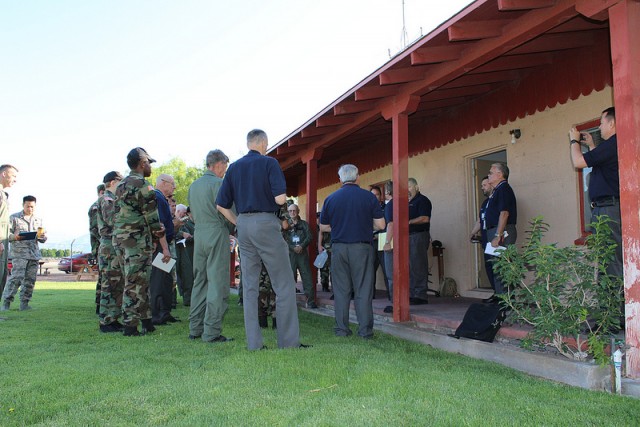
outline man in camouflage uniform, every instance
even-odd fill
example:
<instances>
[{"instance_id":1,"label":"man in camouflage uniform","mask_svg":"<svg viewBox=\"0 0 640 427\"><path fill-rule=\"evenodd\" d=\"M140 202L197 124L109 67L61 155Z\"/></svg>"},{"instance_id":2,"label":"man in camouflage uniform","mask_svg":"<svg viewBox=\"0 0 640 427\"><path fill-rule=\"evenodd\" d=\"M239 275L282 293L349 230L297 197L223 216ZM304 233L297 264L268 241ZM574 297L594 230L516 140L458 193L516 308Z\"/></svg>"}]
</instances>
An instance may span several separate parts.
<instances>
[{"instance_id":1,"label":"man in camouflage uniform","mask_svg":"<svg viewBox=\"0 0 640 427\"><path fill-rule=\"evenodd\" d=\"M155 162L143 148L138 147L130 151L127 156L127 162L132 172L116 187L116 209L113 234L113 243L123 260L123 272L125 277L122 311L123 309L124 336L135 336L154 331L155 327L151 324L151 312L149 302L149 285L154 244L164 233L164 229L159 220L154 187L145 179L151 175L151 163ZM167 262L170 257L164 256L162 261ZM138 331L138 323L142 323L142 330Z\"/></svg>"},{"instance_id":2,"label":"man in camouflage uniform","mask_svg":"<svg viewBox=\"0 0 640 427\"><path fill-rule=\"evenodd\" d=\"M8 239L11 243L11 255L13 266L11 278L7 283L2 295L4 302L1 310L8 310L19 288L21 288L20 297L20 310L31 310L29 304L33 293L39 264L38 262L41 258L38 242L43 243L47 240L43 226L42 219L35 216L36 197L26 195L23 199L23 210L10 216L11 227ZM25 240L19 234L24 232L37 232L37 239Z\"/></svg>"},{"instance_id":3,"label":"man in camouflage uniform","mask_svg":"<svg viewBox=\"0 0 640 427\"><path fill-rule=\"evenodd\" d=\"M4 191L15 183L18 170L12 165L5 164L0 166L0 296L4 290L8 274L7 265L7 257L9 249L8 237L10 228L8 198L8 194Z\"/></svg>"},{"instance_id":4,"label":"man in camouflage uniform","mask_svg":"<svg viewBox=\"0 0 640 427\"><path fill-rule=\"evenodd\" d=\"M261 328L268 328L268 317L271 316L272 320L273 329L277 328L276 319L276 296L272 286L271 281L265 266L261 262L261 270L259 278L258 314L259 324Z\"/></svg>"},{"instance_id":5,"label":"man in camouflage uniform","mask_svg":"<svg viewBox=\"0 0 640 427\"><path fill-rule=\"evenodd\" d=\"M195 225L191 217L189 208L182 204L178 204L176 208L176 217L180 219L181 224L176 235L176 248L177 256L176 271L178 288L183 299L184 306L190 306L191 300L191 293L194 279L193 274L194 239ZM183 243L180 242L184 239Z\"/></svg>"},{"instance_id":6,"label":"man in camouflage uniform","mask_svg":"<svg viewBox=\"0 0 640 427\"><path fill-rule=\"evenodd\" d=\"M316 308L314 286L310 269L310 265L307 246L312 242L312 236L307 222L301 219L299 215L299 207L295 204L290 204L287 209L290 217L289 224L289 229L283 233L289 249L289 257L295 281L299 271L301 278L306 298L307 298L307 308Z\"/></svg>"},{"instance_id":7,"label":"man in camouflage uniform","mask_svg":"<svg viewBox=\"0 0 640 427\"><path fill-rule=\"evenodd\" d=\"M95 260L98 260L99 254L100 235L98 229L97 219L98 203L97 199L90 207L88 212L89 222L89 230L91 250L92 255ZM101 282L102 282L101 275L101 270L98 271L98 279L96 285L96 296L95 300L96 304L96 314L99 314L100 304ZM97 186L98 199L105 193L105 185L101 184Z\"/></svg>"},{"instance_id":8,"label":"man in camouflage uniform","mask_svg":"<svg viewBox=\"0 0 640 427\"><path fill-rule=\"evenodd\" d=\"M100 237L98 258L100 287L101 291L100 295L99 328L101 332L122 332L123 326L118 320L121 316L122 297L124 288L124 279L122 269L122 261L117 254L112 241L115 211L115 191L118 184L123 178L119 172L111 171L104 176L105 191L98 200L97 205L96 220Z\"/></svg>"}]
</instances>

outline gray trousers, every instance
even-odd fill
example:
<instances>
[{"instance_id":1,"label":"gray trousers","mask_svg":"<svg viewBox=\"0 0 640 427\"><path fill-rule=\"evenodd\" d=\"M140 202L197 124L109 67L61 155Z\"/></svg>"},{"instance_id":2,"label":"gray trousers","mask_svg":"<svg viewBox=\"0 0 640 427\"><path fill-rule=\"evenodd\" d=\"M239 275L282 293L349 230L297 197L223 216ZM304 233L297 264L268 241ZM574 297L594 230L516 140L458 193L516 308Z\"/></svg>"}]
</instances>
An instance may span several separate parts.
<instances>
[{"instance_id":1,"label":"gray trousers","mask_svg":"<svg viewBox=\"0 0 640 427\"><path fill-rule=\"evenodd\" d=\"M505 246L516 243L517 237L517 232L516 225L510 224L506 224L505 230L508 235L501 244ZM495 294L502 294L506 292L506 288L498 274L494 272L494 288ZM488 230L487 231L487 240L490 242L493 238L497 232L497 228L493 228Z\"/></svg>"},{"instance_id":2,"label":"gray trousers","mask_svg":"<svg viewBox=\"0 0 640 427\"><path fill-rule=\"evenodd\" d=\"M409 259L410 287L410 298L427 299L428 279L429 269L428 250L430 243L430 233L427 231L409 235Z\"/></svg>"},{"instance_id":3,"label":"gray trousers","mask_svg":"<svg viewBox=\"0 0 640 427\"><path fill-rule=\"evenodd\" d=\"M358 335L362 337L369 337L373 335L373 312L372 308L373 288L373 252L369 243L332 243L332 252L331 277L334 294L335 320L334 332L338 336L347 336L352 334L349 325L349 311L351 291L354 295L354 303L358 325Z\"/></svg>"},{"instance_id":4,"label":"gray trousers","mask_svg":"<svg viewBox=\"0 0 640 427\"><path fill-rule=\"evenodd\" d=\"M189 331L192 336L201 336L203 341L209 341L221 335L223 321L228 305L228 299L230 291L230 242L228 229L224 226L218 227L205 227L201 226L196 228L194 239L194 250L193 269L194 277L193 286L189 291L190 297Z\"/></svg>"},{"instance_id":5,"label":"gray trousers","mask_svg":"<svg viewBox=\"0 0 640 427\"><path fill-rule=\"evenodd\" d=\"M243 301L245 328L247 339L247 346L249 350L260 350L263 345L263 337L258 321L258 308L259 278L261 267L261 259L264 264L271 280L273 289L276 295L277 327L277 339L279 348L299 347L299 326L295 292L295 283L292 276L288 253L288 247L281 234L281 222L274 214L270 213L239 214L237 221L237 225L239 244L241 255L241 264L243 287Z\"/></svg>"}]
</instances>

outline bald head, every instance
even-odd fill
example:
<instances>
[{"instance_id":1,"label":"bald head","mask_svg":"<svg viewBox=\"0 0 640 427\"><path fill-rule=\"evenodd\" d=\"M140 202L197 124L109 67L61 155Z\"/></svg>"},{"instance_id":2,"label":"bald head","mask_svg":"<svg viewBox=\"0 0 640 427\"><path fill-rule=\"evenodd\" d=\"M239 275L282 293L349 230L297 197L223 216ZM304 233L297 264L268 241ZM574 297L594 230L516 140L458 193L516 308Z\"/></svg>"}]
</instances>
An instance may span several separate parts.
<instances>
[{"instance_id":1,"label":"bald head","mask_svg":"<svg viewBox=\"0 0 640 427\"><path fill-rule=\"evenodd\" d=\"M156 181L156 188L162 192L165 197L172 196L176 187L174 179L171 175L165 174L160 174Z\"/></svg>"}]
</instances>

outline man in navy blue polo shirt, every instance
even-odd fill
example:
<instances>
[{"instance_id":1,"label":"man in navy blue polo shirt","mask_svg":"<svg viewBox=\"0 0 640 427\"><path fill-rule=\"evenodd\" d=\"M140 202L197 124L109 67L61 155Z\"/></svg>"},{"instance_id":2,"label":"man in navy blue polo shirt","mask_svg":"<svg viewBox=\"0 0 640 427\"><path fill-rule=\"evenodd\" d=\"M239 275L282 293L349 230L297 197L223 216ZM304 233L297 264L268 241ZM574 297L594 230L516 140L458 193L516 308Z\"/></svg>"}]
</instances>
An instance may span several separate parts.
<instances>
[{"instance_id":1,"label":"man in navy blue polo shirt","mask_svg":"<svg viewBox=\"0 0 640 427\"><path fill-rule=\"evenodd\" d=\"M332 253L331 276L333 286L335 306L335 335L340 336L350 336L352 332L349 327L349 314L350 296L353 291L355 308L358 321L358 336L367 339L373 338L373 312L372 308L373 286L373 260L374 252L370 249L374 230L382 230L386 225L378 199L370 192L360 188L358 184L358 169L355 165L347 164L340 167L338 174L343 187L327 197L321 212L320 221L320 231L332 233Z\"/></svg>"},{"instance_id":2,"label":"man in navy blue polo shirt","mask_svg":"<svg viewBox=\"0 0 640 427\"><path fill-rule=\"evenodd\" d=\"M606 215L612 220L610 224L612 236L617 245L614 259L609 264L607 268L608 273L619 277L623 277L621 226L621 219L619 197L619 177L615 112L615 107L610 107L602 112L599 129L603 141L596 147L592 137L588 132L580 132L574 127L569 132L572 162L574 167L578 169L591 168L589 187L589 195L592 207L592 223L599 216ZM584 144L591 150L583 154L580 145L581 136Z\"/></svg>"},{"instance_id":3,"label":"man in navy blue polo shirt","mask_svg":"<svg viewBox=\"0 0 640 427\"><path fill-rule=\"evenodd\" d=\"M278 322L277 337L279 348L300 347L309 347L299 343L299 327L295 291L295 284L291 270L288 247L281 234L281 221L276 215L286 200L286 182L278 162L273 158L265 156L268 145L268 138L264 131L256 129L249 132L247 138L248 154L230 165L216 198L217 209L231 222L237 226L243 284L244 316L248 350L258 350L263 348L263 339L258 319L258 308L259 278L262 260L267 270L276 296L276 309ZM234 203L238 214L237 218L231 208Z\"/></svg>"},{"instance_id":4,"label":"man in navy blue polo shirt","mask_svg":"<svg viewBox=\"0 0 640 427\"><path fill-rule=\"evenodd\" d=\"M429 269L428 262L428 251L431 239L430 236L430 220L432 213L432 204L430 200L420 192L416 178L409 178L408 182L409 202L409 262L410 284L410 304L416 305L428 303L427 297Z\"/></svg>"},{"instance_id":5,"label":"man in navy blue polo shirt","mask_svg":"<svg viewBox=\"0 0 640 427\"><path fill-rule=\"evenodd\" d=\"M493 247L504 246L515 244L517 237L517 206L515 193L508 182L509 172L509 168L504 163L495 163L491 165L488 175L489 184L493 187L493 192L489 198L485 210L485 216L487 232L487 238ZM506 291L499 275L494 274L494 287L495 293L493 297L487 299L487 302L498 302L500 301L496 294L502 294Z\"/></svg>"},{"instance_id":6,"label":"man in navy blue polo shirt","mask_svg":"<svg viewBox=\"0 0 640 427\"><path fill-rule=\"evenodd\" d=\"M149 292L151 300L150 303L152 314L152 323L155 325L162 325L168 322L173 322L178 321L170 314L173 297L172 289L173 281L172 275L154 266L151 271ZM162 174L157 177L155 191L159 218L165 229L165 236L159 239L159 244L155 247L152 259L155 259L158 253L162 253L164 258L171 257L169 246L173 239L174 235L174 228L172 215L170 209L169 203L167 199L172 196L176 188L174 178L166 174Z\"/></svg>"}]
</instances>

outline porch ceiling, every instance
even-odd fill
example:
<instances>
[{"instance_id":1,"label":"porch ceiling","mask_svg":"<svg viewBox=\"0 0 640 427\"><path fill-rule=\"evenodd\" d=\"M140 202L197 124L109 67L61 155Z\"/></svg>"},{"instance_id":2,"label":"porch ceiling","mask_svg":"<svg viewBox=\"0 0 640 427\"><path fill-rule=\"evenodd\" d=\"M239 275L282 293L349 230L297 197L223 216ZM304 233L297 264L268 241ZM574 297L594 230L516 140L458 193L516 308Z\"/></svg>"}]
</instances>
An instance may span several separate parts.
<instances>
[{"instance_id":1,"label":"porch ceiling","mask_svg":"<svg viewBox=\"0 0 640 427\"><path fill-rule=\"evenodd\" d=\"M391 156L391 122L384 119L381 112L398 98L414 95L421 97L417 110L409 118L409 128L424 126L437 127L438 123L450 127L442 118L470 114L487 108L487 100L495 100L496 94L512 89L523 82L554 78L554 71L575 58L576 68L595 51L608 50L608 24L606 8L616 1L588 0L478 0L389 61L269 150L269 154L279 160L288 182L299 182L307 170L301 158L316 153L320 174L323 167L339 163L359 152L367 159L361 173L389 164ZM416 147L410 147L410 154L426 151L506 122L514 116L490 118L489 120L464 123L464 133L455 133L434 129L434 137ZM523 99L524 111L530 113L547 107L536 99ZM594 88L574 88L567 96L573 98ZM375 157L370 155L373 146L382 149Z\"/></svg>"}]
</instances>

